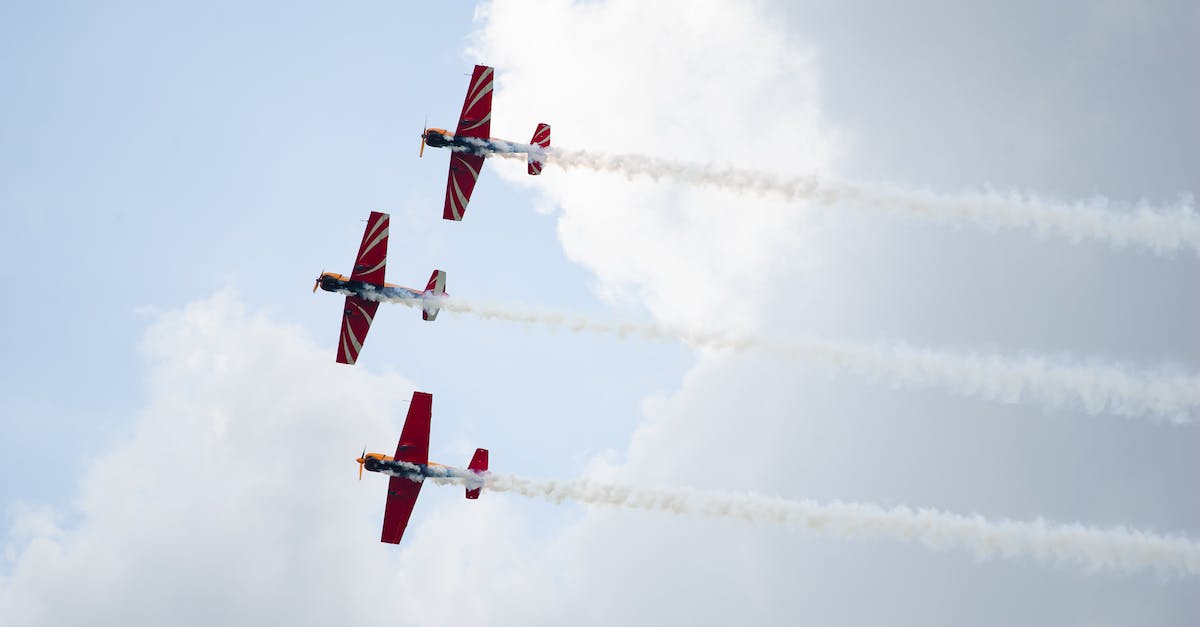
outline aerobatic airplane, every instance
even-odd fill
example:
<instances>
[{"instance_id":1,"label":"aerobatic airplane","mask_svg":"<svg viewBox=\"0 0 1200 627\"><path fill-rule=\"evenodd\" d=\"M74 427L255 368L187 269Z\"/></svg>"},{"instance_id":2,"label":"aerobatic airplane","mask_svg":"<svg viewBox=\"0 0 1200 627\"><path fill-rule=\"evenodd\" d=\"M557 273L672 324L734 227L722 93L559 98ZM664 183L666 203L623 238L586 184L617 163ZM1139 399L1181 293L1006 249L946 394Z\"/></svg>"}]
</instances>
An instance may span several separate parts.
<instances>
[{"instance_id":1,"label":"aerobatic airplane","mask_svg":"<svg viewBox=\"0 0 1200 627\"><path fill-rule=\"evenodd\" d=\"M477 448L466 470L429 462L428 456L432 395L422 392L414 392L399 442L394 456L364 452L358 459L360 481L364 469L373 472L383 472L390 475L384 513L381 542L398 544L405 530L425 477L456 477L465 479L465 498L478 499L482 489L482 478L473 479L472 474L480 476L488 470L488 450Z\"/></svg>"},{"instance_id":2,"label":"aerobatic airplane","mask_svg":"<svg viewBox=\"0 0 1200 627\"><path fill-rule=\"evenodd\" d=\"M422 318L428 321L435 320L440 309L436 301L445 295L446 272L434 270L424 291L386 283L385 278L389 224L389 215L381 212L371 212L351 275L347 277L332 272L322 272L316 279L313 292L319 287L324 290L346 295L336 360L337 362L353 365L356 361L371 325L381 298L422 299Z\"/></svg>"},{"instance_id":3,"label":"aerobatic airplane","mask_svg":"<svg viewBox=\"0 0 1200 627\"><path fill-rule=\"evenodd\" d=\"M443 216L447 220L461 221L487 154L501 152L522 152L519 144L489 137L494 71L492 67L475 65L469 87L455 132L437 128L427 128L423 130L419 156L423 156L423 147L449 147L451 154ZM544 149L550 147L550 125L539 122L530 143ZM527 152L528 175L539 175L544 165L534 153Z\"/></svg>"}]
</instances>

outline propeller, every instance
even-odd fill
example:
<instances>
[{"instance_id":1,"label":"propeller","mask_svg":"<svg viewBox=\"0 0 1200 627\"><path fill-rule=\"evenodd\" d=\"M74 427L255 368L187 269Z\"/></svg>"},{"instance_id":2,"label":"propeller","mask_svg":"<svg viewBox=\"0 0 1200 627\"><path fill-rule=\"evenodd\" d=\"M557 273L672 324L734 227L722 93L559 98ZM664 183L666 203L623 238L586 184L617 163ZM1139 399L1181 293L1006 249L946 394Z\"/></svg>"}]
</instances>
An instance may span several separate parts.
<instances>
[{"instance_id":1,"label":"propeller","mask_svg":"<svg viewBox=\"0 0 1200 627\"><path fill-rule=\"evenodd\" d=\"M423 157L423 150L425 146L425 137L428 128L427 123L427 115L424 122L424 127L421 136L421 143L420 147L419 158Z\"/></svg>"},{"instance_id":2,"label":"propeller","mask_svg":"<svg viewBox=\"0 0 1200 627\"><path fill-rule=\"evenodd\" d=\"M315 293L320 284L321 280L325 273L324 269L318 276L317 276L315 280L313 289L313 293Z\"/></svg>"},{"instance_id":3,"label":"propeller","mask_svg":"<svg viewBox=\"0 0 1200 627\"><path fill-rule=\"evenodd\" d=\"M363 451L359 458L356 460L359 465L359 471L358 475L360 481L361 480L365 463L365 445Z\"/></svg>"}]
</instances>

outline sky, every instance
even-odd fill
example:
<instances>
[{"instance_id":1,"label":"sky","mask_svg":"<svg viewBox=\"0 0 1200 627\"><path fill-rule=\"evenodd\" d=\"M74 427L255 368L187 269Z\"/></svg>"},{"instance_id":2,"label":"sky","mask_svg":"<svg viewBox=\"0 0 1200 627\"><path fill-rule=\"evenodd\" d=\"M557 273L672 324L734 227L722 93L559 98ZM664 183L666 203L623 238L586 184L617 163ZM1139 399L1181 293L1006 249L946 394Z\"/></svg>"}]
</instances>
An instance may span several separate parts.
<instances>
[{"instance_id":1,"label":"sky","mask_svg":"<svg viewBox=\"0 0 1200 627\"><path fill-rule=\"evenodd\" d=\"M1196 575L1100 571L1026 557L982 559L960 550L740 521L552 503L495 493L467 502L452 488L426 487L401 546L378 543L384 478L355 479L361 447L390 454L414 388L434 394L431 458L462 466L476 446L490 448L492 469L526 476L937 509L998 519L1123 527L1200 538L1200 439L1195 426L1088 407L1074 398L994 397L971 388L914 384L766 351L731 351L446 314L429 324L408 308L382 305L357 366L333 363L341 298L308 290L320 270L347 273L370 210L392 214L388 281L417 287L439 267L454 298L761 339L778 346L821 340L1121 368L1163 380L1200 372L1200 269L1194 249L1165 253L846 202L820 203L554 166L531 178L517 162L489 160L463 223L440 220L447 156L437 149L416 157L421 124L453 128L473 63L497 67L492 133L519 142L548 121L557 147L908 187L948 197L984 190L1027 193L1064 202L1107 200L1113 212L1174 205L1200 189L1199 10L1190 2L943 3L497 0L476 5L89 3L7 4L0 8L0 257L19 279L3 295L0 388L0 624L328 624L385 620L406 624L629 624L1182 625L1200 620Z\"/></svg>"}]
</instances>

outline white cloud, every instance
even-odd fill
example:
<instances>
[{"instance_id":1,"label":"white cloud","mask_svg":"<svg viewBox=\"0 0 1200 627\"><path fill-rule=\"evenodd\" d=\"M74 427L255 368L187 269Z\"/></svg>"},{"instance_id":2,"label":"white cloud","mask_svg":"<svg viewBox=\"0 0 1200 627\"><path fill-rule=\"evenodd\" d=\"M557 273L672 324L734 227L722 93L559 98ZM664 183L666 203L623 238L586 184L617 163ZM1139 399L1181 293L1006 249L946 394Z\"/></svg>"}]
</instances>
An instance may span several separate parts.
<instances>
[{"instance_id":1,"label":"white cloud","mask_svg":"<svg viewBox=\"0 0 1200 627\"><path fill-rule=\"evenodd\" d=\"M1168 468L1147 469L1143 459L1112 459L1132 439L1175 460L1187 452L1173 434L1142 425L1089 425L1077 411L1051 417L1021 407L999 408L928 394L873 389L833 378L827 370L758 355L707 355L670 397L651 400L624 456L592 465L600 477L642 484L748 489L797 498L843 499L937 507L992 516L1178 529L1179 509L1127 489L1090 499L1082 495L1126 482L1179 485ZM1025 273L993 286L969 277L993 263L1015 274L1041 260L1038 278L1070 265L1059 257L1095 253L1059 243L1027 255L1026 234L965 233L896 216L845 214L836 206L814 211L768 199L554 168L534 180L514 163L495 161L496 169L561 208L559 232L566 254L595 273L604 293L646 303L659 322L784 338L823 334L900 340L906 327L935 335L939 327L981 329L1034 327L1070 318L1023 292ZM551 122L556 146L795 172L835 172L856 156L841 153L833 115L822 109L822 51L797 37L775 8L758 3L611 2L494 2L485 12L474 60L497 66L496 133L523 142L509 130ZM577 574L555 605L539 613L540 622L617 623L794 623L798 618L826 624L1003 624L1029 620L1076 622L1078 599L1102 596L1111 615L1122 615L1148 594L1178 612L1188 583L1148 589L1141 581L1077 578L1057 570L950 560L880 543L843 543L756 527L621 513L592 512L563 539L572 557L561 567ZM992 308L962 285L985 291L1007 309ZM883 120L903 128L905 119L886 116L890 102L874 102ZM940 344L962 351L983 349L955 337ZM867 67L855 67L857 81L882 80ZM592 598L621 600L597 608ZM951 83L961 76L929 77Z\"/></svg>"},{"instance_id":2,"label":"white cloud","mask_svg":"<svg viewBox=\"0 0 1200 627\"><path fill-rule=\"evenodd\" d=\"M617 152L635 152L690 160L820 172L827 166L834 146L817 110L817 71L810 51L789 41L786 34L756 13L729 3L634 2L624 0L592 4L562 2L494 3L484 12L487 22L476 46L479 58L498 66L494 132L533 128L539 120L552 124L554 145ZM619 176L549 170L536 179L526 176L522 165L492 161L509 179L546 192L563 211L558 230L568 256L595 272L606 294L644 299L657 314L673 322L749 324L751 302L714 310L703 302L714 290L755 299L764 289L764 275L778 245L795 241L806 222L794 207L773 199L747 199L734 194L625 179ZM805 253L792 250L792 264L800 264Z\"/></svg>"},{"instance_id":3,"label":"white cloud","mask_svg":"<svg viewBox=\"0 0 1200 627\"><path fill-rule=\"evenodd\" d=\"M376 620L382 612L396 617L402 607L413 625L483 618L487 612L476 604L421 605L422 597L468 590L506 572L511 552L500 539L514 536L521 519L502 501L486 498L474 503L427 487L410 526L405 547L398 549L378 543L384 493L382 478L371 474L358 483L354 461L363 443L384 452L396 439L413 384L401 376L335 364L327 347L318 347L301 332L260 312L248 312L235 296L223 293L161 317L148 332L142 346L148 362L147 401L129 442L103 457L82 477L79 498L70 516L79 522L64 528L60 514L40 507L18 507L7 543L10 572L0 583L0 615L5 625L126 624L255 624L282 619L299 624L338 624Z\"/></svg>"}]
</instances>

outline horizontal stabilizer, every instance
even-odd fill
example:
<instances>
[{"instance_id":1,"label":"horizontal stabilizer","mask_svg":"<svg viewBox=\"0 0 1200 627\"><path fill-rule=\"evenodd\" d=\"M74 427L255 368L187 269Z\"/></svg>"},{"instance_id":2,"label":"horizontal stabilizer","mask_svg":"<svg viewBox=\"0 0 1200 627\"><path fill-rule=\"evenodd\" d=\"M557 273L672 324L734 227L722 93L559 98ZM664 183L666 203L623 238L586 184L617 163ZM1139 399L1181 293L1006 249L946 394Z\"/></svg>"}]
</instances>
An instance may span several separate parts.
<instances>
[{"instance_id":1,"label":"horizontal stabilizer","mask_svg":"<svg viewBox=\"0 0 1200 627\"><path fill-rule=\"evenodd\" d=\"M467 469L477 474L480 474L488 470L488 450L479 448L475 452ZM465 494L466 499L477 499L481 492L482 488L467 488Z\"/></svg>"}]
</instances>

